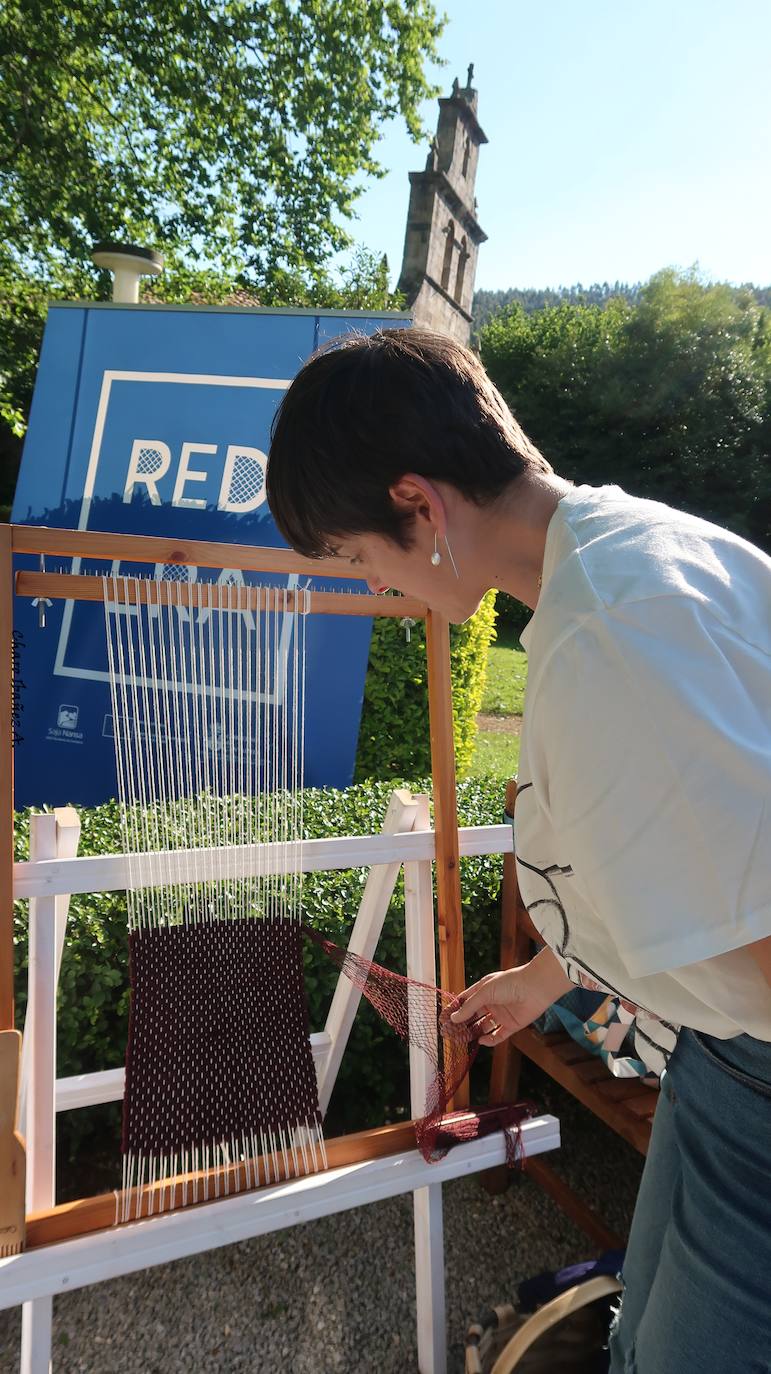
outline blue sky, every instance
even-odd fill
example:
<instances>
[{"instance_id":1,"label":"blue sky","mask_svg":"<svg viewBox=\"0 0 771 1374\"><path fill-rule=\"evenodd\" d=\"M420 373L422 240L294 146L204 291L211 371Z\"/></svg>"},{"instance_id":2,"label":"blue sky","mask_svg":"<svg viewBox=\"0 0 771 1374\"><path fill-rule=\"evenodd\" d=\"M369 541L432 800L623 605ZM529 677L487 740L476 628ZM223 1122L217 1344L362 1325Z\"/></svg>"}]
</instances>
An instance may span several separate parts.
<instances>
[{"instance_id":1,"label":"blue sky","mask_svg":"<svg viewBox=\"0 0 771 1374\"><path fill-rule=\"evenodd\" d=\"M490 141L481 153L477 189L479 221L490 238L480 251L476 286L489 288L558 286L579 282L644 280L663 266L698 267L706 279L771 284L771 0L474 0L448 0L441 8L450 18L439 46L447 65L430 73L447 93L456 74L464 85L467 63L474 61L480 122ZM359 221L352 226L356 239L389 259L393 283L400 269L409 189L407 173L423 167L427 146L413 144L401 121L384 128L378 158L389 170L382 182L369 181L358 203ZM436 102L426 102L423 121L433 130L437 114Z\"/></svg>"}]
</instances>

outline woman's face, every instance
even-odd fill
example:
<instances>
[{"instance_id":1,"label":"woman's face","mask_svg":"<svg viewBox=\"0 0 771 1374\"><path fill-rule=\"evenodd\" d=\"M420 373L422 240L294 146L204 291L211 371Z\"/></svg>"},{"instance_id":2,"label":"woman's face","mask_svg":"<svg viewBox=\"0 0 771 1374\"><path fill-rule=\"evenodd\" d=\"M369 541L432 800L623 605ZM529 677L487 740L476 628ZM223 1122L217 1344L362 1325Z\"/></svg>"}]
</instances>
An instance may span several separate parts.
<instances>
[{"instance_id":1,"label":"woman's face","mask_svg":"<svg viewBox=\"0 0 771 1374\"><path fill-rule=\"evenodd\" d=\"M431 561L434 550L434 530L418 523L411 546L405 549L389 539L376 534L352 535L336 542L335 557L349 566L351 576L365 580L373 594L393 589L423 601L433 610L445 616L453 623L462 623L475 613L486 590L475 585L464 574L462 552L453 547L457 577L444 538L438 536L436 544L441 559L437 565Z\"/></svg>"}]
</instances>

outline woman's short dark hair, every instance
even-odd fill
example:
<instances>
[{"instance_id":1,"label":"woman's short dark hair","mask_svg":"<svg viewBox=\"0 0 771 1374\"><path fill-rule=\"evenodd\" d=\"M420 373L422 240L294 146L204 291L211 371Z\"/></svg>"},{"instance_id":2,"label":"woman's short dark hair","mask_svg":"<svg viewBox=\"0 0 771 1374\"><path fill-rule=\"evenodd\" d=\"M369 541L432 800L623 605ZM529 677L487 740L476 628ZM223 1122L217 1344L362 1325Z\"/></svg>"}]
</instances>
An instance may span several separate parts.
<instances>
[{"instance_id":1,"label":"woman's short dark hair","mask_svg":"<svg viewBox=\"0 0 771 1374\"><path fill-rule=\"evenodd\" d=\"M550 473L551 467L525 436L475 354L447 336L413 328L385 329L369 335L346 334L311 357L290 385L274 421L266 484L268 502L279 529L289 545L305 556L318 557L333 553L337 539L351 535L376 532L408 548L411 520L395 507L388 490L407 472L452 484L467 498L482 506L493 500L529 466Z\"/></svg>"}]
</instances>

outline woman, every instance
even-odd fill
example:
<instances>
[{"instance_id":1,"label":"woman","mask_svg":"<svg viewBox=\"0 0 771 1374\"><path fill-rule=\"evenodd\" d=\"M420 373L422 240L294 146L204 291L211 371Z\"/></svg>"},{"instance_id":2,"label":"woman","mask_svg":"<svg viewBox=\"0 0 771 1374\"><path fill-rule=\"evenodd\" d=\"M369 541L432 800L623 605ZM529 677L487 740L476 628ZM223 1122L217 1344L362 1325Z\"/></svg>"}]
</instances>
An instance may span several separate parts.
<instances>
[{"instance_id":1,"label":"woman","mask_svg":"<svg viewBox=\"0 0 771 1374\"><path fill-rule=\"evenodd\" d=\"M267 478L268 500L281 533L300 554L335 557L377 593L392 587L420 598L457 623L471 616L489 587L508 592L534 610L521 639L530 657L516 809L517 866L521 894L546 946L527 966L488 975L464 993L455 1019L483 1018L484 1044L493 1045L532 1021L577 982L611 991L636 1006L636 1051L664 1080L624 1267L625 1295L611 1343L613 1374L749 1374L771 1366L771 558L726 530L613 487L576 487L559 477L521 431L475 356L448 338L415 330L387 330L369 337L349 336L310 360L292 383L276 419Z\"/></svg>"}]
</instances>

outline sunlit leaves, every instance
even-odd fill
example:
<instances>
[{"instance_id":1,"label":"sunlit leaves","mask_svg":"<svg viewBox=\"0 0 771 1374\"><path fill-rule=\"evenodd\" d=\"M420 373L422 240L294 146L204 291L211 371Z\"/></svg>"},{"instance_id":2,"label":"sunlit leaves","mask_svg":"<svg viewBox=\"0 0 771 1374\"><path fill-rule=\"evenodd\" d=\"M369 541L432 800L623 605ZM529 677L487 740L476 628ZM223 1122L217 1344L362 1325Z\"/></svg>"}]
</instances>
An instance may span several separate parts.
<instances>
[{"instance_id":1,"label":"sunlit leaves","mask_svg":"<svg viewBox=\"0 0 771 1374\"><path fill-rule=\"evenodd\" d=\"M428 722L428 694L424 624L413 627L409 643L399 622L382 616L374 621L365 689L356 765L356 778L392 778L416 772L428 774L432 768ZM464 777L471 765L476 737L476 721L484 689L488 648L495 629L495 595L488 592L476 614L463 624L450 626L454 738L457 776Z\"/></svg>"},{"instance_id":2,"label":"sunlit leaves","mask_svg":"<svg viewBox=\"0 0 771 1374\"><path fill-rule=\"evenodd\" d=\"M523 426L561 474L577 482L616 482L632 493L663 501L712 519L771 549L771 356L768 309L759 305L749 290L703 284L695 274L658 273L640 291L636 302L615 298L603 306L567 303L528 314L518 305L493 318L482 333L482 358Z\"/></svg>"},{"instance_id":3,"label":"sunlit leaves","mask_svg":"<svg viewBox=\"0 0 771 1374\"><path fill-rule=\"evenodd\" d=\"M344 221L351 214L359 172L378 173L374 150L381 121L400 113L417 138L419 102L431 91L423 75L425 60L434 58L441 25L430 0L262 0L148 0L141 5L120 0L77 0L64 6L11 0L0 10L0 231L19 253L44 261L53 253L84 259L95 238L135 239L185 251L192 263L229 267L263 280L279 269L317 268L348 241Z\"/></svg>"}]
</instances>

